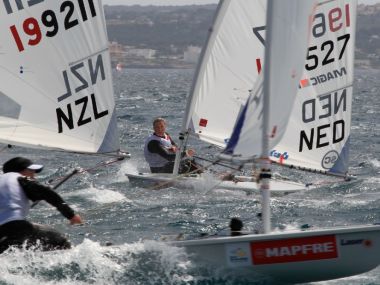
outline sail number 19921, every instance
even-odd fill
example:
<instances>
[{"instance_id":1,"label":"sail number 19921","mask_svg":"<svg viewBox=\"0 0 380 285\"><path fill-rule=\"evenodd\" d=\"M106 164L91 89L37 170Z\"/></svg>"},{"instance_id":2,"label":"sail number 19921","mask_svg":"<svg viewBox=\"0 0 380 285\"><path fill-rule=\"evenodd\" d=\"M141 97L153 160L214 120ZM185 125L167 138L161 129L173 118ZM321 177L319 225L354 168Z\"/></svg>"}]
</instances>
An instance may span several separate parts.
<instances>
[{"instance_id":1,"label":"sail number 19921","mask_svg":"<svg viewBox=\"0 0 380 285\"><path fill-rule=\"evenodd\" d=\"M55 37L61 29L68 30L80 24L80 21L86 22L90 17L94 17L97 15L93 0L81 0L71 1L67 0L62 2L59 6L59 12L51 10L47 10L42 13L40 19L37 19L33 17L27 18L22 22L22 25L18 26L14 25L10 26L10 30L19 51L20 52L24 51L26 45L31 46L37 46L42 40L44 35L47 37ZM61 17L56 17L59 13ZM60 21L58 18L64 18Z\"/></svg>"}]
</instances>

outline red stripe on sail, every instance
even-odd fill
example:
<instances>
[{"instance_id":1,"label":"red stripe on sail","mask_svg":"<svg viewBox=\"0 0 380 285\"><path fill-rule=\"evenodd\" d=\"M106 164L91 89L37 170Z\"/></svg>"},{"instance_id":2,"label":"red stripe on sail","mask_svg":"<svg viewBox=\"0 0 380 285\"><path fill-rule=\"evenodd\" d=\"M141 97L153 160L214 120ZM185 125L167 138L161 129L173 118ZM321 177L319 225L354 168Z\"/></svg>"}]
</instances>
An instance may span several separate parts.
<instances>
[{"instance_id":1,"label":"red stripe on sail","mask_svg":"<svg viewBox=\"0 0 380 285\"><path fill-rule=\"evenodd\" d=\"M258 58L256 60L257 70L260 75L262 69L261 60L262 59Z\"/></svg>"}]
</instances>

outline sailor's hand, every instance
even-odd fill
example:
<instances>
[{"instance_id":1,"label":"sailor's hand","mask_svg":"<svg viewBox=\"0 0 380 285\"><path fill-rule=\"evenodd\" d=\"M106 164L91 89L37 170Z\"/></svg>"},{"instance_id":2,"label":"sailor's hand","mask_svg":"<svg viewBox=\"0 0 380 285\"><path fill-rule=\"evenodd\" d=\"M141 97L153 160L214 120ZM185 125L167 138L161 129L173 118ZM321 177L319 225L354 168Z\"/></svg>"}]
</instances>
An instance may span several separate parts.
<instances>
[{"instance_id":1,"label":"sailor's hand","mask_svg":"<svg viewBox=\"0 0 380 285\"><path fill-rule=\"evenodd\" d=\"M81 224L83 223L82 218L78 215L77 214L73 216L70 220L70 224L72 225L77 224Z\"/></svg>"},{"instance_id":2,"label":"sailor's hand","mask_svg":"<svg viewBox=\"0 0 380 285\"><path fill-rule=\"evenodd\" d=\"M167 151L174 153L177 151L177 147L176 146L172 146L168 148L167 149L166 147Z\"/></svg>"},{"instance_id":3,"label":"sailor's hand","mask_svg":"<svg viewBox=\"0 0 380 285\"><path fill-rule=\"evenodd\" d=\"M186 154L188 157L192 157L195 153L196 152L192 149L188 149L187 151L186 149Z\"/></svg>"}]
</instances>

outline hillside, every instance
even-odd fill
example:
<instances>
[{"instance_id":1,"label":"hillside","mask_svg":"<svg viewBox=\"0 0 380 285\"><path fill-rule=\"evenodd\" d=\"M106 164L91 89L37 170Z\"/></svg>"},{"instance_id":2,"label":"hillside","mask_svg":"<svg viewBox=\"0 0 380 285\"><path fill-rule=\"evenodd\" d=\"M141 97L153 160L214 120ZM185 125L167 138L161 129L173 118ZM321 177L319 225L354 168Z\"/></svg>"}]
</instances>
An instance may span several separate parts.
<instances>
[{"instance_id":1,"label":"hillside","mask_svg":"<svg viewBox=\"0 0 380 285\"><path fill-rule=\"evenodd\" d=\"M109 6L105 5L105 10L109 40L118 42L123 45L132 46L138 48L145 48L157 50L156 56L181 55L188 46L203 46L216 9L216 5L211 5L173 6ZM359 5L358 10L358 15L356 49L356 58L362 62L359 64L370 65L374 67L380 67L380 4L371 6Z\"/></svg>"},{"instance_id":2,"label":"hillside","mask_svg":"<svg viewBox=\"0 0 380 285\"><path fill-rule=\"evenodd\" d=\"M183 53L184 49L189 45L202 46L206 38L208 27L210 27L216 7L216 5L196 5L192 6L178 6L166 7L148 6L144 7L140 6L105 6L108 32L110 41L116 41L124 45L133 46L140 48L149 48L157 50L159 55L164 54L170 54L174 52Z\"/></svg>"}]
</instances>

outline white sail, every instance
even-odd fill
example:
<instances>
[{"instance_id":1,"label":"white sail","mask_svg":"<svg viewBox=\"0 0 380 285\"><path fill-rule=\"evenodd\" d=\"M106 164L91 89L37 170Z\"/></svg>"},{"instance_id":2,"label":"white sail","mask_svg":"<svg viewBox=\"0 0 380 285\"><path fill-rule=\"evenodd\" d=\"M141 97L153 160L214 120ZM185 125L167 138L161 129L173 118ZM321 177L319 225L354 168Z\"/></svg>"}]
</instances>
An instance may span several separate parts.
<instances>
[{"instance_id":1,"label":"white sail","mask_svg":"<svg viewBox=\"0 0 380 285\"><path fill-rule=\"evenodd\" d=\"M115 151L119 149L112 81L110 59L103 8L100 0L68 1L7 1L0 2L0 24L2 28L0 32L0 77L2 81L0 88L0 142L10 144L47 149L54 149L86 153Z\"/></svg>"},{"instance_id":2,"label":"white sail","mask_svg":"<svg viewBox=\"0 0 380 285\"><path fill-rule=\"evenodd\" d=\"M303 72L303 68L305 60L311 22L312 8L313 1L276 1L273 7L273 12L270 49L266 51L269 62L265 62L265 66L270 66L270 69L267 80L268 88L268 110L264 110L268 117L268 129L269 145L272 147L278 143L285 131L287 126L297 92L299 81ZM263 117L263 78L260 77L241 114L240 115L230 141L226 149L227 153L244 157L257 157L262 153L263 145L262 139Z\"/></svg>"},{"instance_id":3,"label":"white sail","mask_svg":"<svg viewBox=\"0 0 380 285\"><path fill-rule=\"evenodd\" d=\"M182 129L186 131L190 129L202 140L224 148L232 132L237 116L245 103L261 69L264 52L264 32L266 13L266 0L223 0L219 6L216 18L197 73L189 98Z\"/></svg>"},{"instance_id":4,"label":"white sail","mask_svg":"<svg viewBox=\"0 0 380 285\"><path fill-rule=\"evenodd\" d=\"M346 174L348 166L348 155L351 120L352 90L354 66L354 48L356 13L357 1L347 0L336 0L334 1L321 1L316 11L304 74L301 79L295 103L287 129L280 143L270 151L271 159L277 162L302 168L340 174Z\"/></svg>"}]
</instances>

